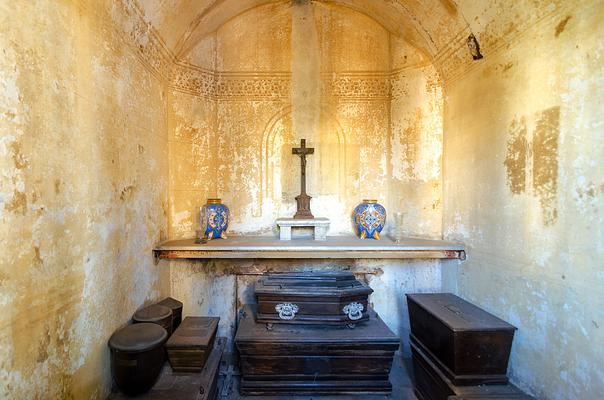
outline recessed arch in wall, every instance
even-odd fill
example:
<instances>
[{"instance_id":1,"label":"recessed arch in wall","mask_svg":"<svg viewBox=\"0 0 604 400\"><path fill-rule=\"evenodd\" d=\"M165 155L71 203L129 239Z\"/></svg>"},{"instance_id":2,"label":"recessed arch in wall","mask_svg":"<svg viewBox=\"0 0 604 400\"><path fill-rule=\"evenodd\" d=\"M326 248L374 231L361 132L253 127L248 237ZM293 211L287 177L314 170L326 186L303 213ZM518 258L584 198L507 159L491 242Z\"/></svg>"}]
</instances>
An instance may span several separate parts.
<instances>
[{"instance_id":1,"label":"recessed arch in wall","mask_svg":"<svg viewBox=\"0 0 604 400\"><path fill-rule=\"evenodd\" d=\"M272 116L267 124L262 137L261 166L262 198L273 202L279 202L284 198L292 198L299 193L298 180L288 181L290 177L299 175L299 160L291 154L291 147L299 145L293 132L291 123L292 105L287 105ZM320 137L309 140L308 145L315 147L315 154L310 164L326 170L324 174L319 173L314 175L324 176L336 182L317 182L317 186L323 191L335 188L335 193L340 199L344 196L346 173L346 134L340 122L333 113L329 112L326 104L322 104ZM283 174L288 169L289 173Z\"/></svg>"}]
</instances>

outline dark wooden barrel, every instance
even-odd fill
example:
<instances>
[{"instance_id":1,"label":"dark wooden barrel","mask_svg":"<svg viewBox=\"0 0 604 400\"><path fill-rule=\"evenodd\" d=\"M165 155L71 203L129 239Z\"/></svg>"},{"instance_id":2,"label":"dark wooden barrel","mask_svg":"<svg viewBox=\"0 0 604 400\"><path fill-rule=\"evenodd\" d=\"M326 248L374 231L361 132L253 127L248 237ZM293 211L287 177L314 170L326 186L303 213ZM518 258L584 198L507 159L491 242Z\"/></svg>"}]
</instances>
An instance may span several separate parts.
<instances>
[{"instance_id":1,"label":"dark wooden barrel","mask_svg":"<svg viewBox=\"0 0 604 400\"><path fill-rule=\"evenodd\" d=\"M148 323L140 323L127 326L115 332L111 337L108 344L111 351L111 369L113 378L119 389L126 394L135 395L144 393L151 389L158 377L165 359L164 345L168 337L167 331L158 324Z\"/></svg>"},{"instance_id":2,"label":"dark wooden barrel","mask_svg":"<svg viewBox=\"0 0 604 400\"><path fill-rule=\"evenodd\" d=\"M168 307L172 310L172 332L175 332L182 320L182 315L183 303L171 297L168 297L156 304Z\"/></svg>"},{"instance_id":3,"label":"dark wooden barrel","mask_svg":"<svg viewBox=\"0 0 604 400\"><path fill-rule=\"evenodd\" d=\"M168 332L168 336L170 336L172 332L172 310L168 307L157 304L155 304L143 308L135 312L133 319L134 323L152 323L157 324L163 327Z\"/></svg>"}]
</instances>

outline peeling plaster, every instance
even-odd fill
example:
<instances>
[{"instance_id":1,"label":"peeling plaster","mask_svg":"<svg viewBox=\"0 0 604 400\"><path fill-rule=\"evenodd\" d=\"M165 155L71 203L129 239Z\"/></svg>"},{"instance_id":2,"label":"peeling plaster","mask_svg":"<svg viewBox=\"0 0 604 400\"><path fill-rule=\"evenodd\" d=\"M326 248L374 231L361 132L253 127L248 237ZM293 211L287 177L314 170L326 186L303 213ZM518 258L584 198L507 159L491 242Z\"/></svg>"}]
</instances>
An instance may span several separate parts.
<instances>
[{"instance_id":1,"label":"peeling plaster","mask_svg":"<svg viewBox=\"0 0 604 400\"><path fill-rule=\"evenodd\" d=\"M509 33L515 40L491 53L489 48L492 38L501 37L499 30L512 16L516 20L530 19L531 7L519 5L513 11L502 2L490 1L483 4L492 8L492 16L479 14L476 35L485 49L485 59L457 81L449 81L446 86L444 162L445 177L444 198L444 238L464 241L469 255L455 276L447 275L445 285L457 287L460 295L517 326L509 369L510 380L539 399L596 399L604 388L602 361L604 354L596 343L604 343L604 335L598 321L603 319L602 264L604 253L602 201L604 146L597 138L602 119L601 98L604 91L604 71L597 55L603 53L601 16L604 11L601 2L564 2L565 8L556 7L525 31ZM479 3L460 7L466 14ZM513 65L509 70L500 66Z\"/></svg>"},{"instance_id":2,"label":"peeling plaster","mask_svg":"<svg viewBox=\"0 0 604 400\"><path fill-rule=\"evenodd\" d=\"M107 341L114 330L127 322L138 307L167 293L167 274L154 264L150 248L166 234L166 217L162 208L167 201L166 109L162 98L163 84L150 72L152 68L140 60L133 42L129 44L118 27L131 17L115 2L94 1L75 4L43 2L0 5L0 92L0 183L0 242L6 249L0 260L0 303L8 312L0 313L0 399L105 399L111 387Z\"/></svg>"}]
</instances>

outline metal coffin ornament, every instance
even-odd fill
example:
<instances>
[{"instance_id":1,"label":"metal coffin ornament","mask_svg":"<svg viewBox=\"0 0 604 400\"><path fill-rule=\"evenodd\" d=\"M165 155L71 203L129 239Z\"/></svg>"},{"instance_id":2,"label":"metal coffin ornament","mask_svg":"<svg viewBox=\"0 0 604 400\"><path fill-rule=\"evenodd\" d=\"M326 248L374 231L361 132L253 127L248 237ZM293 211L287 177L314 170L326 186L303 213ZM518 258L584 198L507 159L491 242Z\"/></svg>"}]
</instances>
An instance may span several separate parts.
<instances>
[{"instance_id":1,"label":"metal coffin ornament","mask_svg":"<svg viewBox=\"0 0 604 400\"><path fill-rule=\"evenodd\" d=\"M384 207L376 202L378 200L363 200L364 201L354 209L353 216L353 223L359 238L363 239L367 238L380 239L380 233L385 226L386 218L386 211Z\"/></svg>"},{"instance_id":2,"label":"metal coffin ornament","mask_svg":"<svg viewBox=\"0 0 604 400\"><path fill-rule=\"evenodd\" d=\"M212 198L207 200L207 204L200 208L200 219L201 229L200 234L203 236L202 239L209 240L220 238L227 239L226 232L228 227L229 219L229 210L227 206L221 203L221 199Z\"/></svg>"},{"instance_id":3,"label":"metal coffin ornament","mask_svg":"<svg viewBox=\"0 0 604 400\"><path fill-rule=\"evenodd\" d=\"M255 288L255 294L258 305L257 322L266 323L269 328L275 323L309 324L324 325L348 325L352 327L359 322L365 321L369 318L368 309L368 297L373 291L367 284L360 282L349 272L322 272L318 273L303 272L299 273L285 273L269 275L259 280Z\"/></svg>"}]
</instances>

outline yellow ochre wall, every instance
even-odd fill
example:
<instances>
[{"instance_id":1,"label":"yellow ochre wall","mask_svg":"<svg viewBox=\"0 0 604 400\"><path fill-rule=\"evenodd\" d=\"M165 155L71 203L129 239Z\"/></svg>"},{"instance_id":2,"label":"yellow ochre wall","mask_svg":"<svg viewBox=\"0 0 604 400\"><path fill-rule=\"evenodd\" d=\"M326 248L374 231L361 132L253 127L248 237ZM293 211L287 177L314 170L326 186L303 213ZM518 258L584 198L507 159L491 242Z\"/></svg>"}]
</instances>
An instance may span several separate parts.
<instances>
[{"instance_id":1,"label":"yellow ochre wall","mask_svg":"<svg viewBox=\"0 0 604 400\"><path fill-rule=\"evenodd\" d=\"M464 1L464 15L483 15L476 25L477 38L485 45L484 58L461 75L446 81L444 160L444 238L464 242L469 258L458 266L456 275L443 283L458 290L458 294L517 326L509 371L512 381L542 399L597 399L604 393L604 117L604 3L600 1L566 2L538 13L521 2L514 10L504 4ZM540 17L521 30L512 23L530 19ZM491 25L482 5L493 14Z\"/></svg>"},{"instance_id":2,"label":"yellow ochre wall","mask_svg":"<svg viewBox=\"0 0 604 400\"><path fill-rule=\"evenodd\" d=\"M0 7L0 244L3 249L0 259L0 399L105 399L111 386L107 340L113 331L127 322L134 311L144 303L167 294L167 268L153 263L152 246L167 236L167 115L164 84L150 64L142 59L138 40L144 43L145 32L133 24L135 12L113 1L1 1Z\"/></svg>"},{"instance_id":3,"label":"yellow ochre wall","mask_svg":"<svg viewBox=\"0 0 604 400\"><path fill-rule=\"evenodd\" d=\"M276 217L291 217L295 212L295 197L300 191L300 159L290 153L304 137L316 152L308 158L308 192L312 197L313 215L331 218L330 234L352 234L351 211L363 198L378 199L390 212L405 211L408 230L419 236L440 237L442 233L441 168L442 138L442 86L435 69L425 56L367 16L347 8L321 3L293 4L289 2L274 2L240 14L204 37L175 68L169 102L170 191L169 232L170 238L193 237L198 226L199 207L210 197L220 197L231 209L230 232L274 234Z\"/></svg>"},{"instance_id":4,"label":"yellow ochre wall","mask_svg":"<svg viewBox=\"0 0 604 400\"><path fill-rule=\"evenodd\" d=\"M41 0L0 2L0 239L3 249L0 266L0 399L105 399L110 387L107 339L139 307L168 294L184 300L184 314L221 314L220 334L233 335L238 307L252 300L253 274L270 270L344 268L363 276L376 291L370 300L389 326L404 339L408 336L405 292L450 290L518 326L509 370L512 381L541 399L593 399L604 391L603 239L604 153L602 137L604 73L602 60L604 5L601 0L443 0L405 1L352 0L282 1ZM459 241L467 245L467 261L407 260L349 260L304 262L192 261L153 262L151 248L162 239L194 236L198 210L207 197L221 196L233 212L232 232L271 233L275 217L292 215L299 182L299 163L290 150L304 136L317 151L309 160L309 190L315 215L332 218L332 233L351 234L350 211L361 198L376 197L392 212L404 210L408 234ZM478 39L485 59L473 62L464 41L471 31Z\"/></svg>"}]
</instances>

